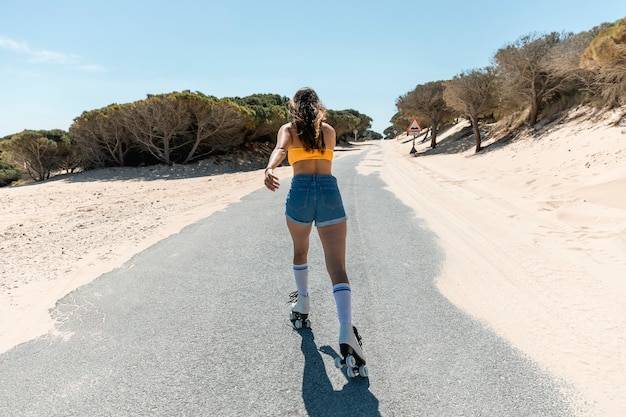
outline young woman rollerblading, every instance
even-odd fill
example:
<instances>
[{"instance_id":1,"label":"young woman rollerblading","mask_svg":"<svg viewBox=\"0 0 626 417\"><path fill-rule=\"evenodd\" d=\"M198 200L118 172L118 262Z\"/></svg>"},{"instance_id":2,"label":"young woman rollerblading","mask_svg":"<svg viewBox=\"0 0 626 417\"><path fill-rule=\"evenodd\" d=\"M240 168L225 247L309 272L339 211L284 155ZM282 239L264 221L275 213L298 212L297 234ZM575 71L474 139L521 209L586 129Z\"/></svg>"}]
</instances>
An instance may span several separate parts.
<instances>
[{"instance_id":1,"label":"young woman rollerblading","mask_svg":"<svg viewBox=\"0 0 626 417\"><path fill-rule=\"evenodd\" d=\"M308 263L309 238L314 222L321 240L325 258L326 267L332 283L340 326L339 344L342 356L335 365L347 367L348 376L367 376L361 338L352 322L351 289L345 266L347 220L336 178L331 174L336 138L335 128L324 122L326 111L315 91L309 88L299 89L289 104L291 122L284 125L279 129L276 146L272 152L265 173L265 187L275 192L281 184L273 171L287 157L294 172L286 202L286 221L293 243L293 272L297 290L293 293L290 318L295 328L309 327L310 300L308 290Z\"/></svg>"}]
</instances>

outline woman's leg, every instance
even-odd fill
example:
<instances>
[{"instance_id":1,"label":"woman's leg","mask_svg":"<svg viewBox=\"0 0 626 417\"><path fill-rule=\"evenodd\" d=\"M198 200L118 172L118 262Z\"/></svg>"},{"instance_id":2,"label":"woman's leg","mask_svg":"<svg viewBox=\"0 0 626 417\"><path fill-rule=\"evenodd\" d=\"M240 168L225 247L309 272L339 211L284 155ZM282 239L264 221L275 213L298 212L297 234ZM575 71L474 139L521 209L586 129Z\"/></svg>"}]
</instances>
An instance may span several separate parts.
<instances>
[{"instance_id":1,"label":"woman's leg","mask_svg":"<svg viewBox=\"0 0 626 417\"><path fill-rule=\"evenodd\" d=\"M327 270L330 276L333 286L333 293L336 303L338 318L340 323L352 323L351 298L351 290L345 267L346 240L347 224L345 221L337 224L323 227L318 227L318 230L324 251Z\"/></svg>"},{"instance_id":2,"label":"woman's leg","mask_svg":"<svg viewBox=\"0 0 626 417\"><path fill-rule=\"evenodd\" d=\"M327 268L333 284L333 292L336 303L339 322L340 323L339 342L341 354L345 361L348 355L352 355L356 357L355 365L359 367L358 372L363 376L367 376L367 370L364 366L366 361L361 342L361 338L352 323L351 290L348 278L345 269L345 262L347 222L342 222L331 226L317 227L324 250ZM355 371L351 369L353 376Z\"/></svg>"},{"instance_id":3,"label":"woman's leg","mask_svg":"<svg viewBox=\"0 0 626 417\"><path fill-rule=\"evenodd\" d=\"M291 235L293 243L293 265L299 265L306 264L308 255L309 245L309 238L312 226L313 225L303 225L291 222L292 221L287 220L287 226Z\"/></svg>"},{"instance_id":4,"label":"woman's leg","mask_svg":"<svg viewBox=\"0 0 626 417\"><path fill-rule=\"evenodd\" d=\"M325 263L333 285L342 284L349 284L349 280L346 273L345 264L346 246L347 222L343 222L328 226L318 227L318 231L323 248L325 257Z\"/></svg>"},{"instance_id":5,"label":"woman's leg","mask_svg":"<svg viewBox=\"0 0 626 417\"><path fill-rule=\"evenodd\" d=\"M288 220L287 223L293 242L293 270L294 278L297 290L300 296L308 297L308 268L307 259L309 247L309 238L311 229L311 225L306 226L294 223Z\"/></svg>"}]
</instances>

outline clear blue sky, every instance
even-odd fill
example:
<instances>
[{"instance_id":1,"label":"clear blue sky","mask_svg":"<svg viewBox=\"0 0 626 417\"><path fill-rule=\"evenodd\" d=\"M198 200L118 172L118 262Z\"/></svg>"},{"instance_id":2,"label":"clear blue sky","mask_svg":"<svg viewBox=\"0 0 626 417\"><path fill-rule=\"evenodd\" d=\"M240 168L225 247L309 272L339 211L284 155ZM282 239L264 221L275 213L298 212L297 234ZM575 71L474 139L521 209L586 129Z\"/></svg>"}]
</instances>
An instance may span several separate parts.
<instances>
[{"instance_id":1,"label":"clear blue sky","mask_svg":"<svg viewBox=\"0 0 626 417\"><path fill-rule=\"evenodd\" d=\"M352 108L373 118L373 129L382 133L396 111L395 100L418 85L430 81L450 79L462 71L487 66L496 50L524 35L534 32L568 31L579 33L602 23L626 17L626 0L529 0L516 2L436 0L429 2L403 0L341 1L230 0L218 1L109 0L101 2L58 0L53 1L3 0L0 6L0 137L27 129L68 129L74 119L84 111L98 109L113 103L127 103L142 99L147 95L189 90L219 97L244 96L256 93L274 93L290 97L301 86L310 86L317 90L326 107L337 110Z\"/></svg>"}]
</instances>

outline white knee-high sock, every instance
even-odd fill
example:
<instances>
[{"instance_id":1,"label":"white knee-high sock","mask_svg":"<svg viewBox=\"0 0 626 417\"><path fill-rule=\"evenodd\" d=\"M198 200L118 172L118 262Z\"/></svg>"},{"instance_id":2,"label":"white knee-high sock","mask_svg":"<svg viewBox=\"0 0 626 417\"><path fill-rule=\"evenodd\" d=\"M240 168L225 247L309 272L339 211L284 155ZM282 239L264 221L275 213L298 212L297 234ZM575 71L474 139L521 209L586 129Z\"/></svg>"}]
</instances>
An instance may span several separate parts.
<instances>
[{"instance_id":1,"label":"white knee-high sock","mask_svg":"<svg viewBox=\"0 0 626 417\"><path fill-rule=\"evenodd\" d=\"M303 296L308 296L308 266L306 263L301 265L293 265L293 270L295 282L298 293Z\"/></svg>"},{"instance_id":2,"label":"white knee-high sock","mask_svg":"<svg viewBox=\"0 0 626 417\"><path fill-rule=\"evenodd\" d=\"M351 289L349 284L344 283L340 283L333 286L333 292L337 307L338 317L340 323L352 323L351 298Z\"/></svg>"}]
</instances>

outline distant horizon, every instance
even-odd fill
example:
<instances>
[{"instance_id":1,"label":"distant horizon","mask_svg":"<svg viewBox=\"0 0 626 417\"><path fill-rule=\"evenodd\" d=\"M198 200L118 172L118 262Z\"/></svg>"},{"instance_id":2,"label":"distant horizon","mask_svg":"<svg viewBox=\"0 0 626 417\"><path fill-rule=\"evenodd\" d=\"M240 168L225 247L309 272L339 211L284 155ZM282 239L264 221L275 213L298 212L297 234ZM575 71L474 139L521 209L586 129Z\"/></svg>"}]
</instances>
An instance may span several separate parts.
<instances>
[{"instance_id":1,"label":"distant horizon","mask_svg":"<svg viewBox=\"0 0 626 417\"><path fill-rule=\"evenodd\" d=\"M599 1L590 9L587 2L558 0L546 4L537 0L506 6L506 10L496 1L483 1L477 8L468 9L459 0L450 0L418 7L406 0L395 0L366 7L355 1L338 2L318 1L313 11L303 4L292 4L282 0L265 5L245 0L215 6L190 0L175 5L162 0L140 0L129 4L114 0L102 5L79 4L66 0L53 3L41 2L37 7L15 0L6 0L0 36L0 138L26 130L68 130L73 120L84 112L143 99L148 95L188 90L218 97L243 97L255 94L274 94L291 97L297 89L306 86L314 88L327 108L335 110L353 109L374 119L371 129L382 134L396 111L395 100L425 82L450 79L464 70L485 67L499 48L531 33L567 32L580 33L606 22L614 22L626 16L626 4L621 0Z\"/></svg>"}]
</instances>

